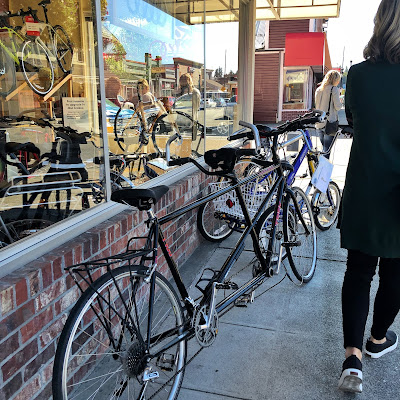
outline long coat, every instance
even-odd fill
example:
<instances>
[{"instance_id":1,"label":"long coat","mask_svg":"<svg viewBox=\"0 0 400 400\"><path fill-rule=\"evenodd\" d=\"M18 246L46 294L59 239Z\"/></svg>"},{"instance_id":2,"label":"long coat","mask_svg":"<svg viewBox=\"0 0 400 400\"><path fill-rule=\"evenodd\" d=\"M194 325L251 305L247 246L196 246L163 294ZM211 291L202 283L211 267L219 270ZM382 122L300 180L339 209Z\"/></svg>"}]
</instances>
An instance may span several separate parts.
<instances>
[{"instance_id":1,"label":"long coat","mask_svg":"<svg viewBox=\"0 0 400 400\"><path fill-rule=\"evenodd\" d=\"M348 74L345 101L348 120L354 126L354 135L347 172L339 224L341 232L341 247L348 249L358 250L370 255L389 258L400 258L400 64L390 64L386 62L373 63L366 61L351 67Z\"/></svg>"}]
</instances>

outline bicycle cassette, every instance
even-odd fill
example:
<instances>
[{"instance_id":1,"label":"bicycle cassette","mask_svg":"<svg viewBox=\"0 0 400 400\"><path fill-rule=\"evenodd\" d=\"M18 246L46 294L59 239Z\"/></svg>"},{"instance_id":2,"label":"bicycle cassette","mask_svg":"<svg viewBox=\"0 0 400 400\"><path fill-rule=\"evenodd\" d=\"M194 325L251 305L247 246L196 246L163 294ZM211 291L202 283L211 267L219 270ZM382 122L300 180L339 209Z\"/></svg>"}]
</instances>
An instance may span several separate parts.
<instances>
[{"instance_id":1,"label":"bicycle cassette","mask_svg":"<svg viewBox=\"0 0 400 400\"><path fill-rule=\"evenodd\" d=\"M193 318L193 325L195 332L195 337L199 344L203 347L207 347L211 346L214 342L216 338L218 331L218 326L219 322L217 313L215 312L210 317L208 314L208 307L204 306L200 308L196 309ZM209 324L206 323L209 321Z\"/></svg>"}]
</instances>

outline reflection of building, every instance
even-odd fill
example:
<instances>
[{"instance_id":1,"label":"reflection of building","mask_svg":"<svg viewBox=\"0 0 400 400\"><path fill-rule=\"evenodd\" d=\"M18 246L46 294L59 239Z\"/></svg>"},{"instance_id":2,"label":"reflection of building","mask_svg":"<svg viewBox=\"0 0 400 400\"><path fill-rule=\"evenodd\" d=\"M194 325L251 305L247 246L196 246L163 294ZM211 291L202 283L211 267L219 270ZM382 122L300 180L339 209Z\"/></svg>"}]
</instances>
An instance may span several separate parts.
<instances>
[{"instance_id":1,"label":"reflection of building","mask_svg":"<svg viewBox=\"0 0 400 400\"><path fill-rule=\"evenodd\" d=\"M273 122L290 119L305 112L312 107L316 84L322 80L323 76L331 67L330 57L325 34L322 30L323 19L313 20L304 19L291 21L267 21L265 25L265 34L264 47L256 51L254 102L254 121L259 122Z\"/></svg>"}]
</instances>

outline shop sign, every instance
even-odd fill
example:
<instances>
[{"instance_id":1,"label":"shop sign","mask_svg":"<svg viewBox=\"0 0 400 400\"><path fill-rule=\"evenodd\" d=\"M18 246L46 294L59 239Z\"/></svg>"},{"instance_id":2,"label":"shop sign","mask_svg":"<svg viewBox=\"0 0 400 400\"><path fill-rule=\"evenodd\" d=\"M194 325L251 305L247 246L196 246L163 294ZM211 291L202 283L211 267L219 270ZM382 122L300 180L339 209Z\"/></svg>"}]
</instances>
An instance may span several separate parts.
<instances>
[{"instance_id":1,"label":"shop sign","mask_svg":"<svg viewBox=\"0 0 400 400\"><path fill-rule=\"evenodd\" d=\"M86 132L90 130L89 121L89 113L88 102L87 98L77 97L62 97L63 111L63 124L77 130L79 132Z\"/></svg>"},{"instance_id":2,"label":"shop sign","mask_svg":"<svg viewBox=\"0 0 400 400\"><path fill-rule=\"evenodd\" d=\"M164 73L165 71L165 67L152 67L151 70L153 74L155 74Z\"/></svg>"},{"instance_id":3,"label":"shop sign","mask_svg":"<svg viewBox=\"0 0 400 400\"><path fill-rule=\"evenodd\" d=\"M26 16L25 19L25 23L26 35L29 36L40 36L40 26L41 24L34 20L35 19L31 16Z\"/></svg>"}]
</instances>

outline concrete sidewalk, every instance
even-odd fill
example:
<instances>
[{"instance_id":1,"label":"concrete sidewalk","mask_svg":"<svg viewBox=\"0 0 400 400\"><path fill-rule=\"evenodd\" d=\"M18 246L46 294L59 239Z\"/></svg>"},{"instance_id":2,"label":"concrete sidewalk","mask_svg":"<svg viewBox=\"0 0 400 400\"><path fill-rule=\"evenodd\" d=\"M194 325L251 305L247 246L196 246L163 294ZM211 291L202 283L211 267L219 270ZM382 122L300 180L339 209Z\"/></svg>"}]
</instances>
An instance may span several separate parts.
<instances>
[{"instance_id":1,"label":"concrete sidewalk","mask_svg":"<svg viewBox=\"0 0 400 400\"><path fill-rule=\"evenodd\" d=\"M359 395L344 394L336 390L345 351L342 346L341 287L346 265L346 251L340 248L338 230L333 226L328 232L318 232L317 238L318 254L317 268L314 278L307 285L297 286L287 278L274 287L284 276L284 270L277 276L271 278L255 291L256 296L271 288L245 308L235 307L220 318L219 332L215 343L201 352L187 367L179 400L221 400L225 399L268 400L328 400L356 398L360 400L373 400L400 399L400 349L376 360L365 357L363 362L364 386L363 393ZM219 269L235 244L237 236L233 235L219 245L204 242L181 269L185 282L194 282L204 267ZM334 150L333 158L335 165L333 178L342 189L351 142L349 139L339 139ZM235 283L239 284L251 278L251 267L244 268L254 256L250 243L232 270ZM189 358L200 348L194 338L189 343ZM368 317L365 339L369 336L372 311ZM393 329L400 334L400 318L396 318ZM370 295L374 295L377 287L377 277L375 277ZM290 270L289 262L285 261L286 267Z\"/></svg>"}]
</instances>

